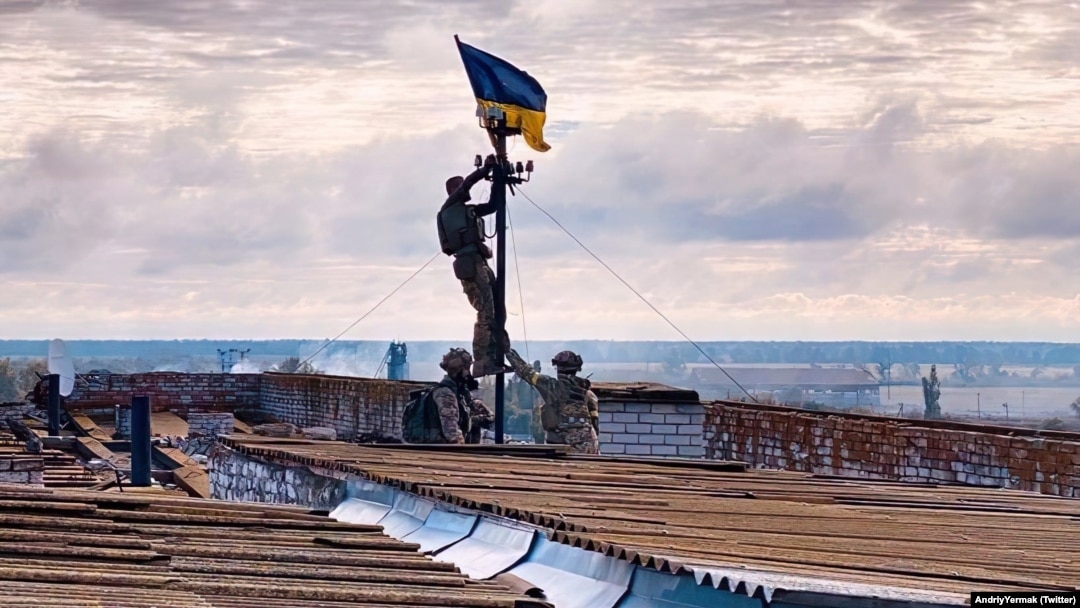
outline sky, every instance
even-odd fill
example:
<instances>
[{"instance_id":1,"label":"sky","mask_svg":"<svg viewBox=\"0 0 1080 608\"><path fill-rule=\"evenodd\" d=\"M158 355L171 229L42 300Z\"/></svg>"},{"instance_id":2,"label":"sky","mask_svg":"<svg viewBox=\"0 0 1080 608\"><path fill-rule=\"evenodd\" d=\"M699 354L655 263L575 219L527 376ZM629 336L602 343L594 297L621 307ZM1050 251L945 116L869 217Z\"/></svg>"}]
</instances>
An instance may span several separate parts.
<instances>
[{"instance_id":1,"label":"sky","mask_svg":"<svg viewBox=\"0 0 1080 608\"><path fill-rule=\"evenodd\" d=\"M490 151L452 35L528 70L547 90L546 154L512 141L511 160L534 160L537 169L523 193L557 219L686 333L696 340L1080 340L1080 27L1080 3L1066 0L993 2L820 0L527 0L0 0L0 336L7 338L325 338L337 336L438 252L435 218L447 176L469 172L474 155ZM512 339L680 339L679 335L521 195L509 200L513 239L508 270L508 326ZM356 339L469 339L474 314L442 254L344 337Z\"/></svg>"}]
</instances>

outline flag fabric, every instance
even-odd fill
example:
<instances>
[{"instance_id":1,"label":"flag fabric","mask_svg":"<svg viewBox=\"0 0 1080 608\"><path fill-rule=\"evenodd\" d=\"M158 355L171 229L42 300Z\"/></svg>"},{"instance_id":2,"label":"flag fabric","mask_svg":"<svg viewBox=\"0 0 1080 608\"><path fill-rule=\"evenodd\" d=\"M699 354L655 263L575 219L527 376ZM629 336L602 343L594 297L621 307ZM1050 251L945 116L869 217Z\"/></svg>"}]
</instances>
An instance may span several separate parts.
<instances>
[{"instance_id":1,"label":"flag fabric","mask_svg":"<svg viewBox=\"0 0 1080 608\"><path fill-rule=\"evenodd\" d=\"M462 42L455 36L456 42L477 102L485 110L495 107L505 112L508 127L520 129L527 144L536 151L545 152L551 148L543 139L543 128L546 118L546 93L536 79L504 60Z\"/></svg>"}]
</instances>

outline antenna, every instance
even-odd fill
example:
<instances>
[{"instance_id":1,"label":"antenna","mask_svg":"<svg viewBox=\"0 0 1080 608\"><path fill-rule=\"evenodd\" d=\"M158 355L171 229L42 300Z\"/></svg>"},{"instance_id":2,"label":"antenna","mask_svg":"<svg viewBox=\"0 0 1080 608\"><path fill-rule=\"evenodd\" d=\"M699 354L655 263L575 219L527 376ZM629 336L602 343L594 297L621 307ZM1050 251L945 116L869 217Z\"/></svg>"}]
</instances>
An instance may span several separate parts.
<instances>
[{"instance_id":1,"label":"antenna","mask_svg":"<svg viewBox=\"0 0 1080 608\"><path fill-rule=\"evenodd\" d=\"M58 375L60 380L59 393L65 397L70 396L73 390L76 376L73 360L68 354L64 341L59 339L53 339L49 344L47 364L49 373Z\"/></svg>"}]
</instances>

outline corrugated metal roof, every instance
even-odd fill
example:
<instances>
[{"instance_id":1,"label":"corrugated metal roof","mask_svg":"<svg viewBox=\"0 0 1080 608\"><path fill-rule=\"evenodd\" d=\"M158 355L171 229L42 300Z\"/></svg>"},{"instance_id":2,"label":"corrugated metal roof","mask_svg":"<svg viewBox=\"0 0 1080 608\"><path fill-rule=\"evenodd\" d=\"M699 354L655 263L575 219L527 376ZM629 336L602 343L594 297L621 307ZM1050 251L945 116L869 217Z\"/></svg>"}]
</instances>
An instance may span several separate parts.
<instances>
[{"instance_id":1,"label":"corrugated metal roof","mask_svg":"<svg viewBox=\"0 0 1080 608\"><path fill-rule=\"evenodd\" d=\"M593 382L591 386L593 391L600 399L611 400L661 402L699 402L700 398L697 392L693 390L646 382L627 383L619 382Z\"/></svg>"},{"instance_id":2,"label":"corrugated metal roof","mask_svg":"<svg viewBox=\"0 0 1080 608\"><path fill-rule=\"evenodd\" d=\"M448 606L486 608L543 606L496 583L470 581L451 564L435 561L416 552L418 546L387 537L378 526L347 525L299 508L168 497L154 494L59 491L0 485L0 605L46 607L285 608L367 606Z\"/></svg>"},{"instance_id":3,"label":"corrugated metal roof","mask_svg":"<svg viewBox=\"0 0 1080 608\"><path fill-rule=\"evenodd\" d=\"M231 448L274 461L314 465L351 473L424 497L541 526L553 540L665 572L698 574L716 586L710 573L727 578L723 585L759 586L812 584L813 589L880 589L902 596L906 590L921 590L931 595L961 597L975 588L990 590L1076 589L1080 582L1080 564L1073 555L1080 542L1080 501L1012 491L819 478L811 475L776 471L729 472L691 461L664 464L573 456L511 456L504 445L498 457L486 456L479 447L440 451L437 457L424 451L323 442L282 442L232 437L222 441Z\"/></svg>"},{"instance_id":4,"label":"corrugated metal roof","mask_svg":"<svg viewBox=\"0 0 1080 608\"><path fill-rule=\"evenodd\" d=\"M707 408L713 407L738 408L754 411L770 411L796 414L807 419L816 418L840 418L848 420L868 421L913 428L917 427L1012 436L1017 437L1039 437L1074 442L1080 441L1080 433L1076 432L1047 430L1013 426L996 425L985 421L975 422L966 422L944 419L899 418L892 416L857 413L842 411L816 411L787 406L753 403L729 400L718 400L702 404Z\"/></svg>"}]
</instances>

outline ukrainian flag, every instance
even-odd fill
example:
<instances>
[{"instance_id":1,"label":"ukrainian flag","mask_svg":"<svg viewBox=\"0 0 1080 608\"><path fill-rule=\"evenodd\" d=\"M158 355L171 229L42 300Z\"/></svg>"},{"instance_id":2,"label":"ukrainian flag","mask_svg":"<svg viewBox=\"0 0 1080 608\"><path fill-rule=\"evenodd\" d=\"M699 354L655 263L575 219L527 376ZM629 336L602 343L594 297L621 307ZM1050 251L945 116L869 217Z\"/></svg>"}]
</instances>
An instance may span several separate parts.
<instances>
[{"instance_id":1,"label":"ukrainian flag","mask_svg":"<svg viewBox=\"0 0 1080 608\"><path fill-rule=\"evenodd\" d=\"M527 144L536 151L545 152L551 147L544 141L542 131L546 117L545 111L547 98L545 91L535 79L506 61L461 42L455 35L455 40L476 98L481 107L486 110L496 106L505 113L508 127L520 129Z\"/></svg>"}]
</instances>

